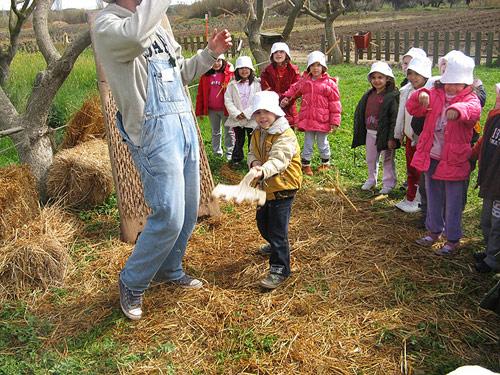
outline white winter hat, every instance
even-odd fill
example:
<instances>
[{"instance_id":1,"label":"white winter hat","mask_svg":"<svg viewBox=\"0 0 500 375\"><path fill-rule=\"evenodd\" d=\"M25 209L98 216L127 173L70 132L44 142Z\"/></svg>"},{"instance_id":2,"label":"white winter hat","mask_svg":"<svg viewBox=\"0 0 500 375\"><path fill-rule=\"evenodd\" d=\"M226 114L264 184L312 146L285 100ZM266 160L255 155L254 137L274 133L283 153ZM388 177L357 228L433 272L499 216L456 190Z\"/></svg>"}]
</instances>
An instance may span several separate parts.
<instances>
[{"instance_id":1,"label":"white winter hat","mask_svg":"<svg viewBox=\"0 0 500 375\"><path fill-rule=\"evenodd\" d=\"M446 69L440 80L444 84L454 84L454 83L470 85L473 83L474 79L473 75L475 64L473 59L463 54L459 55L458 54L454 54L447 59Z\"/></svg>"},{"instance_id":2,"label":"white winter hat","mask_svg":"<svg viewBox=\"0 0 500 375\"><path fill-rule=\"evenodd\" d=\"M254 94L252 101L252 116L258 110L264 109L275 114L280 117L285 116L285 114L280 107L279 102L279 96L276 92L267 90L265 91L260 91Z\"/></svg>"},{"instance_id":3,"label":"white winter hat","mask_svg":"<svg viewBox=\"0 0 500 375\"><path fill-rule=\"evenodd\" d=\"M322 52L318 51L313 51L308 55L308 59L307 68L310 68L308 67L316 62L319 62L320 64L321 65L327 69L326 60L325 56Z\"/></svg>"},{"instance_id":4,"label":"white winter hat","mask_svg":"<svg viewBox=\"0 0 500 375\"><path fill-rule=\"evenodd\" d=\"M389 65L385 62L384 62L379 61L372 64L371 67L369 74L367 76L368 81L371 82L370 77L371 73L377 72L393 78L394 78L394 75Z\"/></svg>"},{"instance_id":5,"label":"white winter hat","mask_svg":"<svg viewBox=\"0 0 500 375\"><path fill-rule=\"evenodd\" d=\"M220 54L217 58L217 60L225 60L225 55L224 54Z\"/></svg>"},{"instance_id":6,"label":"white winter hat","mask_svg":"<svg viewBox=\"0 0 500 375\"><path fill-rule=\"evenodd\" d=\"M447 375L492 375L497 374L479 366L462 366L452 372L451 372Z\"/></svg>"},{"instance_id":7,"label":"white winter hat","mask_svg":"<svg viewBox=\"0 0 500 375\"><path fill-rule=\"evenodd\" d=\"M255 71L254 66L253 68L252 60L250 56L242 56L238 57L235 64L236 64L235 69L244 68L248 68L252 70L253 71Z\"/></svg>"},{"instance_id":8,"label":"white winter hat","mask_svg":"<svg viewBox=\"0 0 500 375\"><path fill-rule=\"evenodd\" d=\"M455 56L466 56L463 52L456 50L452 50L445 55L443 56L438 59L438 65L440 73L443 63L448 61L450 57Z\"/></svg>"},{"instance_id":9,"label":"white winter hat","mask_svg":"<svg viewBox=\"0 0 500 375\"><path fill-rule=\"evenodd\" d=\"M411 70L422 76L427 79L431 77L432 75L432 63L428 57L416 56L410 61L410 62L407 69L407 76L408 74L408 70Z\"/></svg>"},{"instance_id":10,"label":"white winter hat","mask_svg":"<svg viewBox=\"0 0 500 375\"><path fill-rule=\"evenodd\" d=\"M403 61L406 56L410 56L410 57L414 58L418 56L425 57L427 57L427 53L422 49L417 47L413 47L409 49L406 54L402 56L401 64L402 63L403 65Z\"/></svg>"},{"instance_id":11,"label":"white winter hat","mask_svg":"<svg viewBox=\"0 0 500 375\"><path fill-rule=\"evenodd\" d=\"M288 56L291 60L291 57L289 47L286 43L282 42L277 42L273 44L271 48L271 52L269 57L272 58L272 55L277 51L284 51Z\"/></svg>"}]
</instances>

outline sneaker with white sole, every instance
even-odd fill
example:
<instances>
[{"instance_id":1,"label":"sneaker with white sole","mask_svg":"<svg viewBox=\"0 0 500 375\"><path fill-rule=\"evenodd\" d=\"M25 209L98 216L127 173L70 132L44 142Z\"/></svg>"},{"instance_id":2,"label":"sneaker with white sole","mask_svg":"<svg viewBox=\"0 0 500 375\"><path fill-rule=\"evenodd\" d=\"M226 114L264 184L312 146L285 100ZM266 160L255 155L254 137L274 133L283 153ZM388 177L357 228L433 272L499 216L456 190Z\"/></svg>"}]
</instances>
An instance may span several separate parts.
<instances>
[{"instance_id":1,"label":"sneaker with white sole","mask_svg":"<svg viewBox=\"0 0 500 375\"><path fill-rule=\"evenodd\" d=\"M379 195L383 195L388 194L394 189L391 187L384 187L379 191Z\"/></svg>"},{"instance_id":2,"label":"sneaker with white sole","mask_svg":"<svg viewBox=\"0 0 500 375\"><path fill-rule=\"evenodd\" d=\"M203 283L199 280L193 277L186 274L180 278L175 280L168 281L168 284L178 286L185 289L198 289L202 287Z\"/></svg>"},{"instance_id":3,"label":"sneaker with white sole","mask_svg":"<svg viewBox=\"0 0 500 375\"><path fill-rule=\"evenodd\" d=\"M264 288L267 289L275 289L288 279L288 277L282 275L276 274L270 274L269 276L264 279L259 280L259 285Z\"/></svg>"},{"instance_id":4,"label":"sneaker with white sole","mask_svg":"<svg viewBox=\"0 0 500 375\"><path fill-rule=\"evenodd\" d=\"M271 253L271 245L269 244L264 244L266 245L261 245L258 250L259 254L263 256L269 256Z\"/></svg>"},{"instance_id":5,"label":"sneaker with white sole","mask_svg":"<svg viewBox=\"0 0 500 375\"><path fill-rule=\"evenodd\" d=\"M361 187L362 190L369 190L375 186L375 184L367 181L367 182L364 183Z\"/></svg>"},{"instance_id":6,"label":"sneaker with white sole","mask_svg":"<svg viewBox=\"0 0 500 375\"><path fill-rule=\"evenodd\" d=\"M420 204L414 200L415 201L408 201L406 198L405 200L400 202L395 205L395 207L407 213L413 213L420 212Z\"/></svg>"},{"instance_id":7,"label":"sneaker with white sole","mask_svg":"<svg viewBox=\"0 0 500 375\"><path fill-rule=\"evenodd\" d=\"M141 292L130 290L122 281L120 277L118 283L119 284L120 302L121 308L123 312L129 319L134 320L139 320L142 316L142 308L141 310L142 302L142 298L144 291Z\"/></svg>"}]
</instances>

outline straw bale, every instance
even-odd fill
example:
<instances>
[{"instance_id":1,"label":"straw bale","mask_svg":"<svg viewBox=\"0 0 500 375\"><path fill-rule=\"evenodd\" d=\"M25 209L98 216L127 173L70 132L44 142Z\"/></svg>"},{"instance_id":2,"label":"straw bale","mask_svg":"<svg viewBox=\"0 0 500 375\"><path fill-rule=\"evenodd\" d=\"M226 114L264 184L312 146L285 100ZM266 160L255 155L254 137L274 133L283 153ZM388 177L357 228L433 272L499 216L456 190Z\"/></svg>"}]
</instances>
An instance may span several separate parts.
<instances>
[{"instance_id":1,"label":"straw bale","mask_svg":"<svg viewBox=\"0 0 500 375\"><path fill-rule=\"evenodd\" d=\"M108 148L106 141L101 139L96 139L84 143L70 149L60 151L55 157L48 174L47 183L47 192L49 196L62 204L66 206L85 208L91 207L104 202L114 189L113 180Z\"/></svg>"},{"instance_id":2,"label":"straw bale","mask_svg":"<svg viewBox=\"0 0 500 375\"><path fill-rule=\"evenodd\" d=\"M102 139L106 137L106 133L100 98L97 94L91 96L87 96L79 109L68 123L62 144L60 145L61 149L66 149L74 147L80 144L96 138Z\"/></svg>"},{"instance_id":3,"label":"straw bale","mask_svg":"<svg viewBox=\"0 0 500 375\"><path fill-rule=\"evenodd\" d=\"M6 236L11 231L37 216L40 211L38 200L38 194L34 178L28 165L14 165L6 168L0 168L0 240Z\"/></svg>"},{"instance_id":4,"label":"straw bale","mask_svg":"<svg viewBox=\"0 0 500 375\"><path fill-rule=\"evenodd\" d=\"M45 206L39 216L33 220L28 222L5 239L0 249L0 301L9 298L24 298L36 290L44 291L54 286L62 286L69 272L73 266L68 248L72 243L78 227L75 219L57 206Z\"/></svg>"}]
</instances>

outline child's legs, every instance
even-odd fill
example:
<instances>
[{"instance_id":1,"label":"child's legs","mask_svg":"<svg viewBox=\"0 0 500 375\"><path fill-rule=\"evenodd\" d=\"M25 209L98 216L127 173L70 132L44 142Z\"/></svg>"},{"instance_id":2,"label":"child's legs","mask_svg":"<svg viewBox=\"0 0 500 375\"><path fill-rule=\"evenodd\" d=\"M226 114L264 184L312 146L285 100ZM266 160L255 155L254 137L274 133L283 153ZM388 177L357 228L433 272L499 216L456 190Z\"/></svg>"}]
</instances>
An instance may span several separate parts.
<instances>
[{"instance_id":1,"label":"child's legs","mask_svg":"<svg viewBox=\"0 0 500 375\"><path fill-rule=\"evenodd\" d=\"M486 247L485 252L487 256L484 261L489 266L495 270L499 270L500 268L500 200L483 199L483 209L481 219L481 224L484 238L486 242Z\"/></svg>"},{"instance_id":2,"label":"child's legs","mask_svg":"<svg viewBox=\"0 0 500 375\"><path fill-rule=\"evenodd\" d=\"M431 159L429 170L425 172L425 176L427 196L427 209L426 228L433 233L442 233L444 229L444 218L445 192L444 181L434 179L432 177L439 161L434 159Z\"/></svg>"},{"instance_id":3,"label":"child's legs","mask_svg":"<svg viewBox=\"0 0 500 375\"><path fill-rule=\"evenodd\" d=\"M445 188L445 234L448 241L455 242L459 241L463 237L462 228L462 211L463 207L462 202L464 185L464 181L443 181Z\"/></svg>"},{"instance_id":4,"label":"child's legs","mask_svg":"<svg viewBox=\"0 0 500 375\"><path fill-rule=\"evenodd\" d=\"M252 128L245 128L245 130L247 137L247 151L251 150L250 149L251 137L253 130Z\"/></svg>"},{"instance_id":5,"label":"child's legs","mask_svg":"<svg viewBox=\"0 0 500 375\"><path fill-rule=\"evenodd\" d=\"M426 176L425 172L420 172L419 188L420 198L421 215L420 219L424 222L426 221L427 213L427 201L426 180Z\"/></svg>"},{"instance_id":6,"label":"child's legs","mask_svg":"<svg viewBox=\"0 0 500 375\"><path fill-rule=\"evenodd\" d=\"M367 182L376 185L377 181L378 172L380 155L377 150L376 141L376 134L372 134L367 131L366 140L366 162L368 170L368 175Z\"/></svg>"},{"instance_id":7,"label":"child's legs","mask_svg":"<svg viewBox=\"0 0 500 375\"><path fill-rule=\"evenodd\" d=\"M325 159L329 160L331 156L330 144L328 138L328 134L330 133L321 132L317 132L317 143L319 152L321 159Z\"/></svg>"},{"instance_id":8,"label":"child's legs","mask_svg":"<svg viewBox=\"0 0 500 375\"><path fill-rule=\"evenodd\" d=\"M416 195L418 184L419 186L420 173L418 170L411 166L411 162L413 158L414 154L416 150L416 146L411 146L411 140L407 136L406 141L406 155L407 179L407 184L408 186L406 195L408 201L413 201Z\"/></svg>"},{"instance_id":9,"label":"child's legs","mask_svg":"<svg viewBox=\"0 0 500 375\"><path fill-rule=\"evenodd\" d=\"M268 221L270 220L269 213L269 202L271 201L266 201L266 202L263 206L259 207L257 207L256 213L256 217L257 225L259 232L264 239L268 242L270 242L269 236L268 233Z\"/></svg>"},{"instance_id":10,"label":"child's legs","mask_svg":"<svg viewBox=\"0 0 500 375\"><path fill-rule=\"evenodd\" d=\"M234 149L235 139L235 135L233 129L230 127L224 126L225 136L224 143L226 151L225 155L226 159L231 159L233 150ZM228 116L224 115L222 120L222 124L224 125L226 121Z\"/></svg>"},{"instance_id":11,"label":"child's legs","mask_svg":"<svg viewBox=\"0 0 500 375\"><path fill-rule=\"evenodd\" d=\"M232 158L233 162L240 162L242 161L244 157L244 153L243 149L245 140L245 129L241 127L234 127L233 129L235 136L235 140L234 147L232 153Z\"/></svg>"},{"instance_id":12,"label":"child's legs","mask_svg":"<svg viewBox=\"0 0 500 375\"><path fill-rule=\"evenodd\" d=\"M395 160L395 150L382 150L383 170L383 178L382 182L384 187L394 188L397 183L396 167Z\"/></svg>"},{"instance_id":13,"label":"child's legs","mask_svg":"<svg viewBox=\"0 0 500 375\"><path fill-rule=\"evenodd\" d=\"M312 159L314 143L315 143L316 132L309 131L305 131L303 150L301 154L301 157L306 160L310 161Z\"/></svg>"},{"instance_id":14,"label":"child's legs","mask_svg":"<svg viewBox=\"0 0 500 375\"><path fill-rule=\"evenodd\" d=\"M271 253L269 262L270 266L270 273L282 275L288 277L290 274L290 249L288 239L289 219L290 221L291 209L294 198L286 198L268 201L268 211L267 230L268 240L271 245Z\"/></svg>"},{"instance_id":15,"label":"child's legs","mask_svg":"<svg viewBox=\"0 0 500 375\"><path fill-rule=\"evenodd\" d=\"M222 156L223 154L221 143L222 137L221 126L221 122L224 115L223 111L216 111L208 110L208 116L211 127L212 150L214 154Z\"/></svg>"}]
</instances>

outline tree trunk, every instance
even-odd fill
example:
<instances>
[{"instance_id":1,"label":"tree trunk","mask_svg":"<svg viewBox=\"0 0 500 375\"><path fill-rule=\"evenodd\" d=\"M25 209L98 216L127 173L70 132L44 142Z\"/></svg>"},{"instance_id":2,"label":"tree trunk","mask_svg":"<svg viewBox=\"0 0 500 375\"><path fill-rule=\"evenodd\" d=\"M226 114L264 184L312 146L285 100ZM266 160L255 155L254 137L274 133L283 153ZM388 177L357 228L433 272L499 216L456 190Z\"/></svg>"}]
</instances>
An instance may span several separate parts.
<instances>
[{"instance_id":1,"label":"tree trunk","mask_svg":"<svg viewBox=\"0 0 500 375\"><path fill-rule=\"evenodd\" d=\"M338 16L332 17L327 18L325 25L325 32L327 41L327 45L326 52L332 46L336 43L337 39L334 27L334 21L337 17ZM339 64L343 63L343 57L339 45L336 45L331 53L333 57L333 64Z\"/></svg>"}]
</instances>

